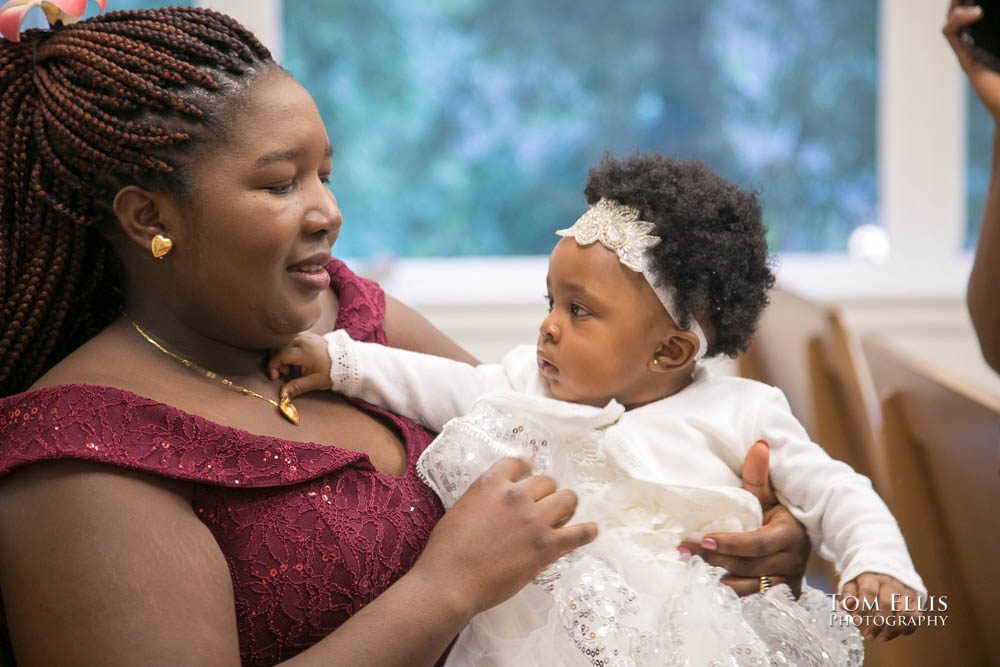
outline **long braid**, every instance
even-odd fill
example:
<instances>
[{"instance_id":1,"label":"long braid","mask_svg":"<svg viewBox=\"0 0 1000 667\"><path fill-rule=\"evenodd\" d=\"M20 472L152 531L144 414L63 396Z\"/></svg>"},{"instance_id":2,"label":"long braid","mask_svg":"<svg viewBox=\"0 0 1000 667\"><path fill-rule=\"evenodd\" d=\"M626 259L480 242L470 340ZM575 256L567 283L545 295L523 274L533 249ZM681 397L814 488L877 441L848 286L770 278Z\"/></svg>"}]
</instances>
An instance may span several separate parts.
<instances>
[{"instance_id":1,"label":"long braid","mask_svg":"<svg viewBox=\"0 0 1000 667\"><path fill-rule=\"evenodd\" d=\"M186 187L183 158L226 124L226 102L259 72L274 65L266 48L235 20L210 10L176 7L163 10L116 12L50 31L26 31L19 42L0 41L0 396L23 390L56 362L119 317L123 305L121 265L103 234L110 222L110 203L121 186L132 184L176 190Z\"/></svg>"}]
</instances>

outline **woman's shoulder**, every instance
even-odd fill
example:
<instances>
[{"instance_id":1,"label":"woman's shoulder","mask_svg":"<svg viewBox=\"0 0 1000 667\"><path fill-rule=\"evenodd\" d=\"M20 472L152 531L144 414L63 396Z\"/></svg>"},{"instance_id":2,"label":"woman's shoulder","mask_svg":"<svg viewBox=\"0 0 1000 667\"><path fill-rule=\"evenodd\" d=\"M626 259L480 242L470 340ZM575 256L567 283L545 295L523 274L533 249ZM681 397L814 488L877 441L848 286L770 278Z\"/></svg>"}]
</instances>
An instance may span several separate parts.
<instances>
[{"instance_id":1,"label":"woman's shoulder","mask_svg":"<svg viewBox=\"0 0 1000 667\"><path fill-rule=\"evenodd\" d=\"M332 258L325 268L331 277L331 287L338 296L338 308L335 326L346 330L350 336L356 340L386 344L387 340L383 328L386 312L386 297L384 291L375 281L358 275L342 261L336 258Z\"/></svg>"}]
</instances>

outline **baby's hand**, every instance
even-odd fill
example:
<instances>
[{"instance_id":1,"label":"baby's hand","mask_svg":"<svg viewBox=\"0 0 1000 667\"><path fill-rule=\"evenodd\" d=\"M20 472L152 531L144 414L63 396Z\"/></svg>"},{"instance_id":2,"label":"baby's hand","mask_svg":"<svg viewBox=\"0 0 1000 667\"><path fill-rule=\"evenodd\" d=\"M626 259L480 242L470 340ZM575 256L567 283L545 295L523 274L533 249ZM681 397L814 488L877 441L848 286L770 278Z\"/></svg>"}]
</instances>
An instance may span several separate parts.
<instances>
[{"instance_id":1,"label":"baby's hand","mask_svg":"<svg viewBox=\"0 0 1000 667\"><path fill-rule=\"evenodd\" d=\"M330 373L331 362L325 339L317 334L305 332L299 334L285 347L273 352L268 363L268 375L272 381L290 374L292 365L301 368L301 376L284 384L281 391L281 398L293 399L307 392L332 388Z\"/></svg>"},{"instance_id":2,"label":"baby's hand","mask_svg":"<svg viewBox=\"0 0 1000 667\"><path fill-rule=\"evenodd\" d=\"M898 636L911 634L918 628L916 619L924 615L918 610L919 602L917 593L891 576L867 572L844 585L840 605L847 612L865 621L858 625L865 638L871 640L888 641ZM882 621L875 621L876 617L882 617Z\"/></svg>"}]
</instances>

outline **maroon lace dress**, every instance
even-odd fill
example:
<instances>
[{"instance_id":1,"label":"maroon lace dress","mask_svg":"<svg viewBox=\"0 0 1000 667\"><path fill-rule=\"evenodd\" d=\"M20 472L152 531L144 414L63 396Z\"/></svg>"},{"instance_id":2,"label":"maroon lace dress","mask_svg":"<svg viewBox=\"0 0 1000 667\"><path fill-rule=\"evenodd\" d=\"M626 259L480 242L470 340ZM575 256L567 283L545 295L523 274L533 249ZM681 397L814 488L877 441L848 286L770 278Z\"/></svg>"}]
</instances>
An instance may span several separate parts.
<instances>
[{"instance_id":1,"label":"maroon lace dress","mask_svg":"<svg viewBox=\"0 0 1000 667\"><path fill-rule=\"evenodd\" d=\"M412 422L359 402L360 409L386 416L401 432L409 460L404 477L376 472L366 455L327 444L293 442L226 427L155 401L119 389L85 385L67 385L23 393L0 400L0 476L35 462L70 459L90 461L196 483L192 506L218 542L227 561L233 584L243 665L274 665L317 643L411 568L443 511L435 495L418 479L413 465L433 436ZM385 296L376 284L357 276L335 259L327 267L341 303L336 327L345 329L354 339L387 343L382 327L385 310ZM6 622L0 613L0 634L6 636Z\"/></svg>"}]
</instances>

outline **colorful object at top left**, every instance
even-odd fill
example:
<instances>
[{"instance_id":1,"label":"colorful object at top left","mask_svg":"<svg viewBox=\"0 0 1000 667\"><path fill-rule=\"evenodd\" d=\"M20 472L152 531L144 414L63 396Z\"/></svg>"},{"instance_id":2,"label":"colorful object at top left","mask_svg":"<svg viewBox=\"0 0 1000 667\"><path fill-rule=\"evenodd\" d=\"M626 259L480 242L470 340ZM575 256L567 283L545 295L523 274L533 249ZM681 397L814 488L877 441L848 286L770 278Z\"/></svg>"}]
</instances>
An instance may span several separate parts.
<instances>
[{"instance_id":1,"label":"colorful object at top left","mask_svg":"<svg viewBox=\"0 0 1000 667\"><path fill-rule=\"evenodd\" d=\"M86 12L88 0L9 0L0 7L0 33L5 38L12 41L19 41L20 27L28 11L36 7L41 7L49 24L54 25L60 21L64 24L74 23L80 20ZM107 0L95 0L102 11L106 8Z\"/></svg>"}]
</instances>

